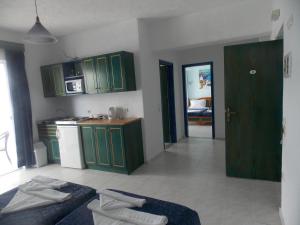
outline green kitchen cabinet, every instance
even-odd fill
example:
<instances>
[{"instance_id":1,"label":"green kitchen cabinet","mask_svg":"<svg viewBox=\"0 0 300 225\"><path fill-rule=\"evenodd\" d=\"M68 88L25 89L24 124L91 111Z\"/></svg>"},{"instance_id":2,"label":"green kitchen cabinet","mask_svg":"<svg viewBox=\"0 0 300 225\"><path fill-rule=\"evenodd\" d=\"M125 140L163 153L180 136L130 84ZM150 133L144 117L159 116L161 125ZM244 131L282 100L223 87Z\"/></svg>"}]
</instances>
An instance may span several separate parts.
<instances>
[{"instance_id":1,"label":"green kitchen cabinet","mask_svg":"<svg viewBox=\"0 0 300 225\"><path fill-rule=\"evenodd\" d=\"M99 165L106 166L110 166L111 162L110 156L111 157L110 153L109 144L109 130L104 126L96 126L95 128L94 126L95 134L96 152L96 156L97 164Z\"/></svg>"},{"instance_id":2,"label":"green kitchen cabinet","mask_svg":"<svg viewBox=\"0 0 300 225\"><path fill-rule=\"evenodd\" d=\"M38 127L39 139L44 143L47 148L47 152L48 160L49 163L58 163L60 162L60 158L59 145L58 140L56 136L56 125L50 124L39 124Z\"/></svg>"},{"instance_id":3,"label":"green kitchen cabinet","mask_svg":"<svg viewBox=\"0 0 300 225\"><path fill-rule=\"evenodd\" d=\"M88 94L94 94L98 93L98 87L96 74L95 67L95 63L94 58L87 58L89 59L84 59L82 62L82 68L84 76L85 86L85 92Z\"/></svg>"},{"instance_id":4,"label":"green kitchen cabinet","mask_svg":"<svg viewBox=\"0 0 300 225\"><path fill-rule=\"evenodd\" d=\"M84 140L82 144L83 144L84 153L85 161L87 165L96 165L97 162L96 157L95 142L94 131L93 127L87 126L83 126L82 128L81 126L81 131L82 139Z\"/></svg>"},{"instance_id":5,"label":"green kitchen cabinet","mask_svg":"<svg viewBox=\"0 0 300 225\"><path fill-rule=\"evenodd\" d=\"M86 125L81 126L83 149L85 157L85 161L88 168L129 174L144 163L143 145L142 141L141 120L137 120L133 122L125 125Z\"/></svg>"},{"instance_id":6,"label":"green kitchen cabinet","mask_svg":"<svg viewBox=\"0 0 300 225\"><path fill-rule=\"evenodd\" d=\"M96 70L97 78L97 82L98 92L103 93L111 92L111 78L109 66L108 57L105 55L101 56L95 57Z\"/></svg>"},{"instance_id":7,"label":"green kitchen cabinet","mask_svg":"<svg viewBox=\"0 0 300 225\"><path fill-rule=\"evenodd\" d=\"M111 91L114 92L131 91L136 90L135 72L134 65L134 57L132 53L121 51L123 52L120 52L109 54L109 58L111 75Z\"/></svg>"},{"instance_id":8,"label":"green kitchen cabinet","mask_svg":"<svg viewBox=\"0 0 300 225\"><path fill-rule=\"evenodd\" d=\"M41 67L42 85L43 83L44 96L47 97L65 96L65 91L64 78L63 73L62 64L54 64L56 65L43 66Z\"/></svg>"}]
</instances>

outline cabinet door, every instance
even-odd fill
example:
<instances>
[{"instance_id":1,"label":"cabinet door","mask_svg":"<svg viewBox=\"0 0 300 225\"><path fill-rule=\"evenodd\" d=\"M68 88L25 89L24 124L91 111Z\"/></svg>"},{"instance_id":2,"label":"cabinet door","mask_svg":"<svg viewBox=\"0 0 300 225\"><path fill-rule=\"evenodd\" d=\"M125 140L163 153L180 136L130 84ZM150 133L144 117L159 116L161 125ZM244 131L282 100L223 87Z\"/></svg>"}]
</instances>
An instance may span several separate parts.
<instances>
[{"instance_id":1,"label":"cabinet door","mask_svg":"<svg viewBox=\"0 0 300 225\"><path fill-rule=\"evenodd\" d=\"M51 157L54 162L59 162L60 160L59 144L57 138L53 138L49 139L49 145L51 149L51 153L52 157Z\"/></svg>"},{"instance_id":2,"label":"cabinet door","mask_svg":"<svg viewBox=\"0 0 300 225\"><path fill-rule=\"evenodd\" d=\"M85 126L81 127L82 138L83 148L85 159L86 164L95 165L96 163L96 157L95 148L93 127L89 126Z\"/></svg>"},{"instance_id":3,"label":"cabinet door","mask_svg":"<svg viewBox=\"0 0 300 225\"><path fill-rule=\"evenodd\" d=\"M96 71L98 84L99 90L102 93L110 92L111 89L110 84L110 75L109 71L108 60L106 56L100 56L96 58Z\"/></svg>"},{"instance_id":4,"label":"cabinet door","mask_svg":"<svg viewBox=\"0 0 300 225\"><path fill-rule=\"evenodd\" d=\"M95 127L95 140L96 148L97 164L99 165L110 166L110 155L108 138L108 131L107 127L97 127L99 126Z\"/></svg>"},{"instance_id":5,"label":"cabinet door","mask_svg":"<svg viewBox=\"0 0 300 225\"><path fill-rule=\"evenodd\" d=\"M55 95L55 87L54 80L52 76L52 71L50 66L44 66L42 67L41 68L41 73L43 88L45 98L46 97L54 97Z\"/></svg>"},{"instance_id":6,"label":"cabinet door","mask_svg":"<svg viewBox=\"0 0 300 225\"><path fill-rule=\"evenodd\" d=\"M125 160L125 156L123 138L123 132L121 127L110 127L109 130L110 141L112 160L112 166L115 167L122 168L126 168Z\"/></svg>"},{"instance_id":7,"label":"cabinet door","mask_svg":"<svg viewBox=\"0 0 300 225\"><path fill-rule=\"evenodd\" d=\"M90 94L94 94L97 93L97 88L98 90L97 83L95 70L94 63L94 59L92 58L88 59L83 60L82 64L85 82L85 87L86 93Z\"/></svg>"},{"instance_id":8,"label":"cabinet door","mask_svg":"<svg viewBox=\"0 0 300 225\"><path fill-rule=\"evenodd\" d=\"M65 94L65 89L63 73L62 66L63 65L59 64L57 65L53 65L52 68L52 75L54 79L55 89L55 95L58 96L64 96Z\"/></svg>"},{"instance_id":9,"label":"cabinet door","mask_svg":"<svg viewBox=\"0 0 300 225\"><path fill-rule=\"evenodd\" d=\"M124 76L122 68L122 59L121 54L112 54L114 55L110 55L110 62L112 81L112 90L115 91L125 91L125 83Z\"/></svg>"}]
</instances>

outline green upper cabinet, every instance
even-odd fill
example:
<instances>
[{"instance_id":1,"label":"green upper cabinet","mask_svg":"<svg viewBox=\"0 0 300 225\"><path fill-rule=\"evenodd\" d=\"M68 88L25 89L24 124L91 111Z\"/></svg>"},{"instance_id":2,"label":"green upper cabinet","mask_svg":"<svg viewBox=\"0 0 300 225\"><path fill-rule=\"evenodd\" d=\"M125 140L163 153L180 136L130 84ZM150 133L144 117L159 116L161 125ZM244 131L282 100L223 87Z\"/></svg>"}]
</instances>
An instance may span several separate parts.
<instances>
[{"instance_id":1,"label":"green upper cabinet","mask_svg":"<svg viewBox=\"0 0 300 225\"><path fill-rule=\"evenodd\" d=\"M41 70L44 92L45 97L49 97L62 96L66 95L65 88L64 79L80 77L84 77L85 89L86 94L96 94L116 92L132 91L136 90L136 85L134 61L134 56L131 52L121 51L120 52L112 53L83 59L78 61L73 61L60 64L46 66L42 66Z\"/></svg>"},{"instance_id":2,"label":"green upper cabinet","mask_svg":"<svg viewBox=\"0 0 300 225\"><path fill-rule=\"evenodd\" d=\"M98 126L96 127L95 128L96 151L97 163L99 165L106 166L110 166L111 162L110 161L109 139L108 133L108 129L104 126Z\"/></svg>"},{"instance_id":3,"label":"green upper cabinet","mask_svg":"<svg viewBox=\"0 0 300 225\"><path fill-rule=\"evenodd\" d=\"M56 65L43 66L41 67L42 85L43 83L44 96L46 97L65 96L65 91L64 78L63 73L62 64L54 64Z\"/></svg>"},{"instance_id":4,"label":"green upper cabinet","mask_svg":"<svg viewBox=\"0 0 300 225\"><path fill-rule=\"evenodd\" d=\"M100 93L104 93L111 92L111 78L109 68L108 57L104 55L103 56L99 56L95 58L96 66L97 82L98 90Z\"/></svg>"},{"instance_id":5,"label":"green upper cabinet","mask_svg":"<svg viewBox=\"0 0 300 225\"><path fill-rule=\"evenodd\" d=\"M84 59L82 62L82 67L84 76L85 84L85 90L87 94L93 94L98 93L97 76L96 78L95 63L94 58L87 58L89 59Z\"/></svg>"},{"instance_id":6,"label":"green upper cabinet","mask_svg":"<svg viewBox=\"0 0 300 225\"><path fill-rule=\"evenodd\" d=\"M83 143L84 153L85 161L87 165L94 165L97 163L96 156L95 144L94 131L93 127L88 126L85 126L81 127L81 132Z\"/></svg>"},{"instance_id":7,"label":"green upper cabinet","mask_svg":"<svg viewBox=\"0 0 300 225\"><path fill-rule=\"evenodd\" d=\"M134 56L132 53L126 52L122 51L124 52L113 53L109 55L110 66L111 76L112 83L111 88L113 92L130 91L136 90L135 72L134 65Z\"/></svg>"}]
</instances>

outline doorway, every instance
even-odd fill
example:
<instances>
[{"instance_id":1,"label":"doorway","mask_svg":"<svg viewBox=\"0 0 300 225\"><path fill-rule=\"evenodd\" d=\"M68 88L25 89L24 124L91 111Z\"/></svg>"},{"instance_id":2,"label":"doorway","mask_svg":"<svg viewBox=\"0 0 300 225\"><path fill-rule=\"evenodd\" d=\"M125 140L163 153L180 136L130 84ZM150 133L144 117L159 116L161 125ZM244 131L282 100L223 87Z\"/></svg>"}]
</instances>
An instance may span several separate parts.
<instances>
[{"instance_id":1,"label":"doorway","mask_svg":"<svg viewBox=\"0 0 300 225\"><path fill-rule=\"evenodd\" d=\"M183 80L184 111L185 133L185 137L210 138L215 138L214 119L214 103L213 66L213 62L208 62L204 63L201 63L185 65L182 66Z\"/></svg>"},{"instance_id":2,"label":"doorway","mask_svg":"<svg viewBox=\"0 0 300 225\"><path fill-rule=\"evenodd\" d=\"M163 127L163 133L164 147L165 149L169 147L172 143L176 143L177 141L176 122L175 101L174 90L174 85L173 64L169 62L161 60L159 60L160 76L161 99L161 107Z\"/></svg>"},{"instance_id":3,"label":"doorway","mask_svg":"<svg viewBox=\"0 0 300 225\"><path fill-rule=\"evenodd\" d=\"M1 51L0 53L0 101L2 105L0 112L0 175L2 175L13 171L17 169L17 161L16 148L15 137L13 117L13 111L10 96L10 92L8 83L8 79L6 69L6 65L5 61L1 56Z\"/></svg>"}]
</instances>

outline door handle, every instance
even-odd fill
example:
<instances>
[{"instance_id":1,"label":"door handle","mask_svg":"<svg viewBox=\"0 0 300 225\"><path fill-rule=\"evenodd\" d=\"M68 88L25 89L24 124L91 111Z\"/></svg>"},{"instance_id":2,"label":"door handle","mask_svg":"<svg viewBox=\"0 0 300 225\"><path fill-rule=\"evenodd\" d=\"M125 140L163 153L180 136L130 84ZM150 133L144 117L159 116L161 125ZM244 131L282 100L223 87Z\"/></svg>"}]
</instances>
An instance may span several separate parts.
<instances>
[{"instance_id":1,"label":"door handle","mask_svg":"<svg viewBox=\"0 0 300 225\"><path fill-rule=\"evenodd\" d=\"M229 124L231 121L231 116L238 114L236 113L238 112L231 111L230 107L227 107L226 110L226 120Z\"/></svg>"}]
</instances>

